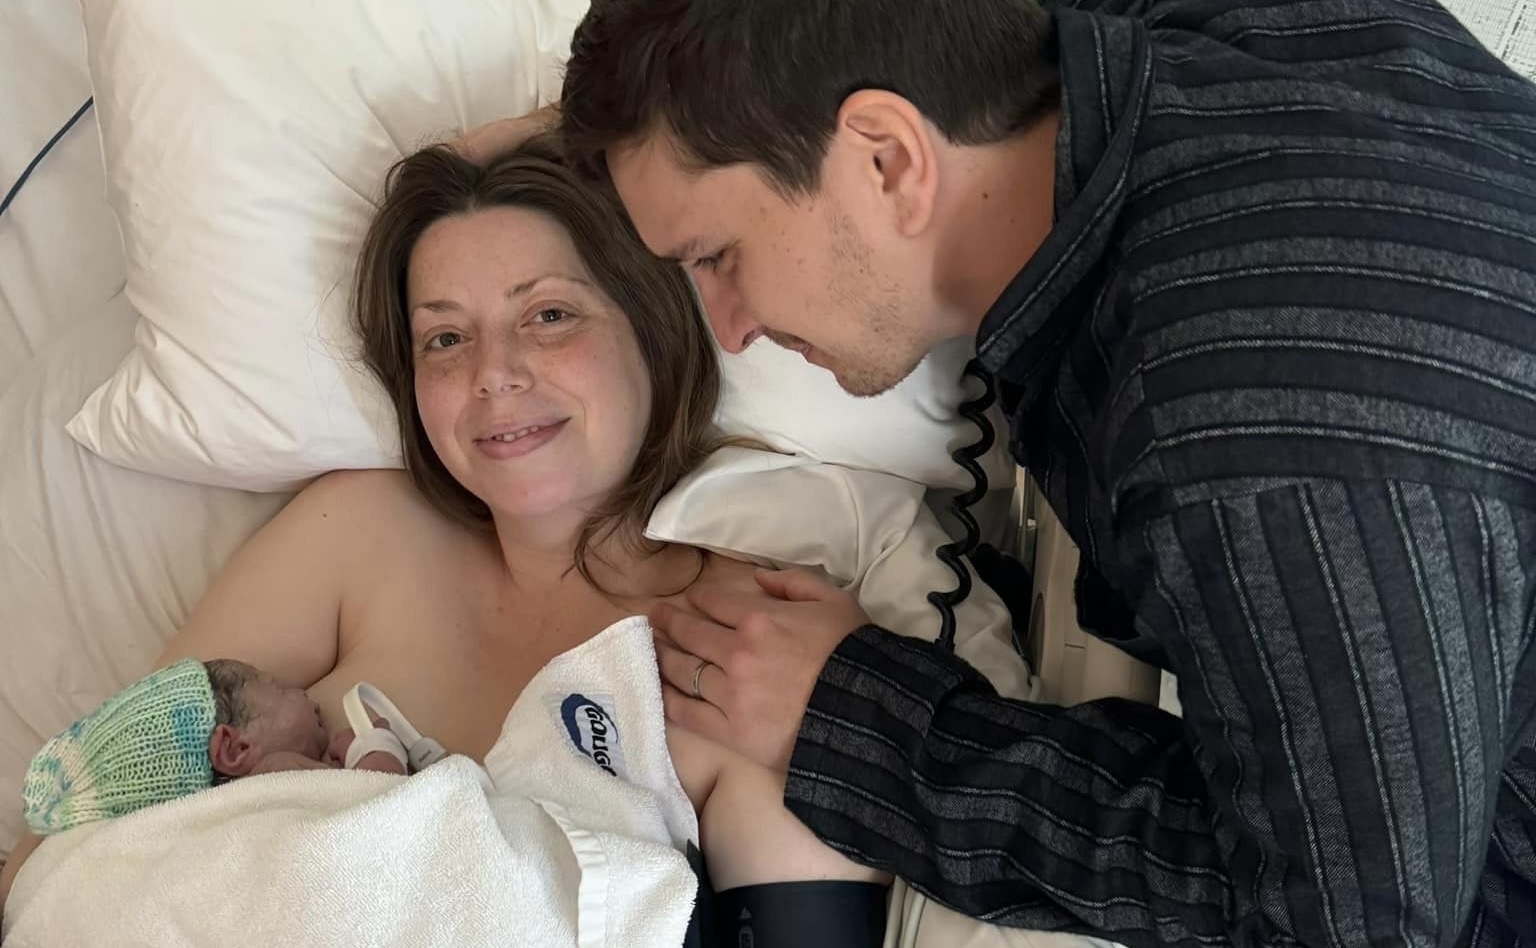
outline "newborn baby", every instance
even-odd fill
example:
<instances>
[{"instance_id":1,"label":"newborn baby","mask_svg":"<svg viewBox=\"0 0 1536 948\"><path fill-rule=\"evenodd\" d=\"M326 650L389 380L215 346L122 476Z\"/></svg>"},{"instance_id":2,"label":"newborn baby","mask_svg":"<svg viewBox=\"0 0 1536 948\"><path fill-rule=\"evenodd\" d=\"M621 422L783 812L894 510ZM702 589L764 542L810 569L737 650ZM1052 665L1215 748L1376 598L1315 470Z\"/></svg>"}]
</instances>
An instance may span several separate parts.
<instances>
[{"instance_id":1,"label":"newborn baby","mask_svg":"<svg viewBox=\"0 0 1536 948\"><path fill-rule=\"evenodd\" d=\"M350 729L333 737L324 730L319 708L302 689L288 686L244 662L223 659L204 663L185 659L150 675L116 695L47 743L31 762L23 784L24 815L33 832L44 836L97 820L121 816L147 806L175 799L234 778L287 770L340 768L352 736ZM403 765L387 752L375 751L357 759L352 768L405 773Z\"/></svg>"},{"instance_id":2,"label":"newborn baby","mask_svg":"<svg viewBox=\"0 0 1536 948\"><path fill-rule=\"evenodd\" d=\"M446 753L441 745L419 733L386 696L362 681L343 698L343 712L355 728L327 736L317 706L302 689L286 685L244 662L182 660L135 683L50 741L34 758L23 783L24 816L35 834L45 836L194 794L224 780L276 771L349 767L405 774L427 767ZM718 944L877 946L883 944L889 879L879 871L858 866L823 844L783 806L783 776L680 728L667 727L664 741L676 778L698 816L700 890L687 944ZM584 756L617 777L562 714L558 728L570 728L571 749L562 730L549 752ZM648 626L625 638L604 639L619 661L629 657L627 641L651 642ZM0 874L0 900L4 899L17 867Z\"/></svg>"},{"instance_id":3,"label":"newborn baby","mask_svg":"<svg viewBox=\"0 0 1536 948\"><path fill-rule=\"evenodd\" d=\"M214 698L215 724L207 745L215 784L236 777L287 770L341 768L354 735L350 727L328 736L323 726L319 707L303 689L286 685L245 662L225 659L203 662ZM405 774L405 765L386 752L374 751L362 756L350 769ZM374 727L389 728L387 720L375 716Z\"/></svg>"}]
</instances>

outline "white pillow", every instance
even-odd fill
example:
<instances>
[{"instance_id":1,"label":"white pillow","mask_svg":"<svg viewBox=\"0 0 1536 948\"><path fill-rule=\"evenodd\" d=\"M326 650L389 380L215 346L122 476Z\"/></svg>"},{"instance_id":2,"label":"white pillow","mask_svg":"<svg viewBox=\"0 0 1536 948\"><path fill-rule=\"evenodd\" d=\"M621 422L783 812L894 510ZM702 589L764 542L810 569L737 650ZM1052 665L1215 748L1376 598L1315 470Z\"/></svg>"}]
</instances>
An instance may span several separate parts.
<instances>
[{"instance_id":1,"label":"white pillow","mask_svg":"<svg viewBox=\"0 0 1536 948\"><path fill-rule=\"evenodd\" d=\"M835 583L854 592L872 621L900 634L933 640L941 629L938 611L925 600L928 591L953 589L955 574L934 554L949 538L923 501L923 487L903 478L743 448L729 448L719 451L665 496L648 522L647 535L655 539L696 546L771 566L795 565L819 568ZM956 608L955 652L987 676L1002 695L1033 700L1039 684L1014 645L1011 618L1000 597L972 572L972 592Z\"/></svg>"},{"instance_id":2,"label":"white pillow","mask_svg":"<svg viewBox=\"0 0 1536 948\"><path fill-rule=\"evenodd\" d=\"M258 490L289 489L326 469L398 465L397 433L382 391L356 362L347 316L349 274L386 168L403 153L494 118L518 113L557 97L560 62L586 5L582 0L349 0L210 3L205 0L82 0L112 208L119 219L128 263L127 294L142 318L136 346L112 378L89 398L68 427L74 438L115 463L180 479ZM927 366L895 392L868 403L846 396L823 372L766 344L728 362L723 426L823 460L884 470L939 487L966 483L948 457L950 446L975 440L972 427L954 416L963 352Z\"/></svg>"}]
</instances>

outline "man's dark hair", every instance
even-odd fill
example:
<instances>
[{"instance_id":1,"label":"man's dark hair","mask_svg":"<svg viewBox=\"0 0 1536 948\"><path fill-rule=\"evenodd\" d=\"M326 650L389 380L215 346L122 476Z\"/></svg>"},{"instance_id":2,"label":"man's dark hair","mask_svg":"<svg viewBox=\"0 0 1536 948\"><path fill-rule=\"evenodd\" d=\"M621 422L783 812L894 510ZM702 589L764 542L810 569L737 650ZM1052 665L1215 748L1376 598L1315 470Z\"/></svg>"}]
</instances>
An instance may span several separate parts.
<instances>
[{"instance_id":1,"label":"man's dark hair","mask_svg":"<svg viewBox=\"0 0 1536 948\"><path fill-rule=\"evenodd\" d=\"M561 100L562 132L568 154L590 173L602 173L607 150L660 130L670 134L684 162L699 169L745 163L761 166L771 184L787 195L814 193L841 102L859 89L884 89L905 97L955 145L993 144L1027 128L1059 102L1054 21L1036 0L594 0L573 39Z\"/></svg>"}]
</instances>

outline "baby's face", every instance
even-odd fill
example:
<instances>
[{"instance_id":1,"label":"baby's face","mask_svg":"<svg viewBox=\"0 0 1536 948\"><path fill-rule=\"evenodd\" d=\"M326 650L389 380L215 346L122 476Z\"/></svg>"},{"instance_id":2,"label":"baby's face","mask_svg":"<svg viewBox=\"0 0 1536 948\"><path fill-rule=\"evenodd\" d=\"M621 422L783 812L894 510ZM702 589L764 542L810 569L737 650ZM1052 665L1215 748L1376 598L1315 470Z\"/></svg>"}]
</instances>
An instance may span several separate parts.
<instances>
[{"instance_id":1,"label":"baby's face","mask_svg":"<svg viewBox=\"0 0 1536 948\"><path fill-rule=\"evenodd\" d=\"M294 752L315 760L322 760L329 743L329 736L322 725L319 706L301 689L285 685L264 674L245 684L240 696L251 717L244 733L267 754L282 751Z\"/></svg>"}]
</instances>

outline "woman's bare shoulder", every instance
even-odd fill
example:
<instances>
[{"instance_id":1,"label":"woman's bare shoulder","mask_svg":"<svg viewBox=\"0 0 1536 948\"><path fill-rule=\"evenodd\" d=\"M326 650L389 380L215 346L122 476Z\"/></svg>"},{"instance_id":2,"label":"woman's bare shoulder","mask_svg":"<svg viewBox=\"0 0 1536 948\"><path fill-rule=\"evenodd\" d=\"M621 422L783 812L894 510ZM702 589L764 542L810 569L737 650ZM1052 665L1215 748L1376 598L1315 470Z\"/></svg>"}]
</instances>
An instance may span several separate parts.
<instances>
[{"instance_id":1,"label":"woman's bare shoulder","mask_svg":"<svg viewBox=\"0 0 1536 948\"><path fill-rule=\"evenodd\" d=\"M440 557L458 537L469 533L422 501L403 472L358 471L327 474L310 484L241 547L220 572L161 656L161 664L181 658L238 657L302 687L309 687L333 669L338 655L341 610L345 604L399 575L412 573L411 565L426 557Z\"/></svg>"},{"instance_id":2,"label":"woman's bare shoulder","mask_svg":"<svg viewBox=\"0 0 1536 948\"><path fill-rule=\"evenodd\" d=\"M404 512L416 507L426 511L432 508L415 488L406 471L393 469L368 469L364 470L338 470L320 476L299 492L292 503L310 506L320 516L338 515L349 519L375 512L384 507Z\"/></svg>"},{"instance_id":3,"label":"woman's bare shoulder","mask_svg":"<svg viewBox=\"0 0 1536 948\"><path fill-rule=\"evenodd\" d=\"M318 478L300 492L284 512L285 516L307 522L316 529L338 534L349 546L364 549L408 538L420 541L435 533L448 537L468 533L467 529L434 507L419 492L403 470L375 470L333 471Z\"/></svg>"}]
</instances>

